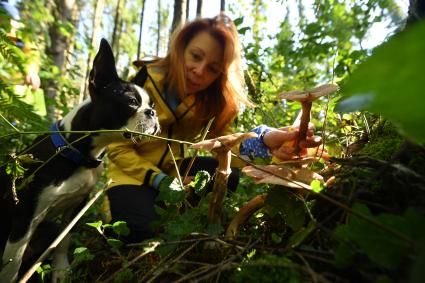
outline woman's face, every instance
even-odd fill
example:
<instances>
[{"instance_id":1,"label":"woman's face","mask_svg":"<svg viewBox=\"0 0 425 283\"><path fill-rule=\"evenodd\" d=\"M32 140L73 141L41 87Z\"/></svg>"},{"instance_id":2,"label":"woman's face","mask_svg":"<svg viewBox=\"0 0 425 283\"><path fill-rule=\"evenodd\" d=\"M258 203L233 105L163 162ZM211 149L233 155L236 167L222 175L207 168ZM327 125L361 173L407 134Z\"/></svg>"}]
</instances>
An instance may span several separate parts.
<instances>
[{"instance_id":1,"label":"woman's face","mask_svg":"<svg viewBox=\"0 0 425 283\"><path fill-rule=\"evenodd\" d=\"M186 71L186 90L188 94L192 94L204 90L219 77L222 72L223 50L219 42L210 34L204 31L201 31L193 37L187 46L184 52L184 60Z\"/></svg>"}]
</instances>

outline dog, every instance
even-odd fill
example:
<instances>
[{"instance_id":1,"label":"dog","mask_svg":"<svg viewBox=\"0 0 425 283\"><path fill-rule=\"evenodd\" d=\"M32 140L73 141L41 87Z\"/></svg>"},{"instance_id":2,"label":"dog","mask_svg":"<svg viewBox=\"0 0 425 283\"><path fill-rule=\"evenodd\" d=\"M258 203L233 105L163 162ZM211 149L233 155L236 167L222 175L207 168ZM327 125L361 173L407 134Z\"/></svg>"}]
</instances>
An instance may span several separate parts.
<instances>
[{"instance_id":1,"label":"dog","mask_svg":"<svg viewBox=\"0 0 425 283\"><path fill-rule=\"evenodd\" d=\"M2 256L3 265L0 275L0 282L15 282L18 278L18 274L25 250L35 231L41 222L62 215L62 225L70 221L77 208L86 200L91 190L97 182L102 170L101 159L108 144L133 137L128 131L101 131L105 130L130 130L153 135L157 134L159 130L158 118L153 107L153 103L146 91L132 83L121 80L118 76L112 49L106 40L102 39L90 73L89 89L90 97L67 114L63 119L52 126L50 134L37 137L31 146L24 153L32 155L37 162L23 165L28 168L20 183L16 183L19 202L13 200L11 177L6 174L3 167L0 173L0 208L1 238L0 247L3 251ZM66 255L68 237L57 247L53 258L54 270L64 270L69 264ZM52 281L63 279L63 275L53 275ZM86 138L84 131L99 131L96 133L90 133ZM66 251L63 253L56 253L56 251ZM69 131L80 131L75 133Z\"/></svg>"}]
</instances>

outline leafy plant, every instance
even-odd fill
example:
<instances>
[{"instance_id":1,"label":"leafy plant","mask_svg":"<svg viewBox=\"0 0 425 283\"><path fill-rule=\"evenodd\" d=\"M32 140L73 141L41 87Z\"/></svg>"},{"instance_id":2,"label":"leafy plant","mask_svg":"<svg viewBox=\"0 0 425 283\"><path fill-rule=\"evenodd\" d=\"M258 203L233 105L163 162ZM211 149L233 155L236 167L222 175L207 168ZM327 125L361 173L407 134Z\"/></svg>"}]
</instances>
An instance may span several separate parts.
<instances>
[{"instance_id":1,"label":"leafy plant","mask_svg":"<svg viewBox=\"0 0 425 283\"><path fill-rule=\"evenodd\" d=\"M425 102L424 96L420 95L423 91L422 83L423 63L425 59L423 35L425 31L425 23L421 22L407 29L393 37L382 45L375 49L371 57L358 67L352 76L342 88L342 92L349 97L341 100L334 110L342 112L365 110L384 116L394 123L402 134L413 141L420 143L425 142L425 131L421 124L425 119L425 112L421 109Z\"/></svg>"}]
</instances>

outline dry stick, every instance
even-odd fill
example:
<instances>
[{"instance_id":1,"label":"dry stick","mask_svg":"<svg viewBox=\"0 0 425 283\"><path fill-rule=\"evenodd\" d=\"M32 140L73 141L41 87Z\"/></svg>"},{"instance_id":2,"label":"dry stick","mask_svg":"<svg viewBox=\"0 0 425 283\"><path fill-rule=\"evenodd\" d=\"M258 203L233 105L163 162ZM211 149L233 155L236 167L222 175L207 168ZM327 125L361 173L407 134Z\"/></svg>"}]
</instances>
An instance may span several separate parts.
<instances>
[{"instance_id":1,"label":"dry stick","mask_svg":"<svg viewBox=\"0 0 425 283\"><path fill-rule=\"evenodd\" d=\"M199 274L199 275L206 274L201 277L197 279L192 279L195 276L192 275L191 277L187 277L187 275L181 278L177 281L174 283L184 282L182 281L188 280L192 278L191 282L203 282L210 277L226 269L226 268L223 266L232 264L232 261L241 256L244 252L249 250L257 244L260 240L261 239L257 239L257 240L250 244L250 243L247 244L244 249L235 254L231 256L227 259L223 261L216 265L215 265ZM206 273L212 269L213 269L210 273ZM194 275L197 276L198 274Z\"/></svg>"},{"instance_id":2,"label":"dry stick","mask_svg":"<svg viewBox=\"0 0 425 283\"><path fill-rule=\"evenodd\" d=\"M167 143L168 149L172 158L173 163L176 169L177 175L181 188L184 188L184 185L181 177L178 171L180 171L177 169L179 169L174 156L171 146L168 144Z\"/></svg>"},{"instance_id":3,"label":"dry stick","mask_svg":"<svg viewBox=\"0 0 425 283\"><path fill-rule=\"evenodd\" d=\"M190 251L199 243L197 242L195 242L188 248L180 254L177 258L172 260L170 263L166 263L164 268L155 274L154 274L152 278L151 278L147 281L146 281L147 283L152 282L160 275L161 275L163 271L164 271L173 264L179 260Z\"/></svg>"},{"instance_id":4,"label":"dry stick","mask_svg":"<svg viewBox=\"0 0 425 283\"><path fill-rule=\"evenodd\" d=\"M42 263L44 259L48 256L51 251L58 246L58 245L69 232L75 225L84 214L106 189L113 180L109 179L103 188L96 193L87 203L65 228L61 233L50 245L44 252L37 260L35 264L26 272L19 282L20 283L24 283L28 281L32 275Z\"/></svg>"},{"instance_id":5,"label":"dry stick","mask_svg":"<svg viewBox=\"0 0 425 283\"><path fill-rule=\"evenodd\" d=\"M313 282L317 283L317 274L311 267L307 260L300 254L295 251L294 250L294 254L298 256L304 264L306 268L308 273L311 275Z\"/></svg>"},{"instance_id":6,"label":"dry stick","mask_svg":"<svg viewBox=\"0 0 425 283\"><path fill-rule=\"evenodd\" d=\"M127 264L119 269L119 270L115 272L108 278L104 281L102 282L105 283L110 282L111 280L115 278L115 276L126 268L127 268L132 265L146 255L152 252L152 250L148 250L150 251L145 251L143 252L137 256ZM155 243L154 243L153 247L149 247L154 249L161 243L157 242Z\"/></svg>"}]
</instances>

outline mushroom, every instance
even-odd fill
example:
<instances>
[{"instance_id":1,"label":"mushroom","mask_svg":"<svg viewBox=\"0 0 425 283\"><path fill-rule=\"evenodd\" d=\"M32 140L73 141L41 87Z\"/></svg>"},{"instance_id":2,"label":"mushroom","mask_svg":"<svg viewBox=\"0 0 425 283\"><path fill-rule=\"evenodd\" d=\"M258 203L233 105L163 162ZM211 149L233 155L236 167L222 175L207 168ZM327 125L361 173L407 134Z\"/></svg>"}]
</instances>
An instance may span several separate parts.
<instances>
[{"instance_id":1,"label":"mushroom","mask_svg":"<svg viewBox=\"0 0 425 283\"><path fill-rule=\"evenodd\" d=\"M324 181L322 176L312 171L307 168L296 168L292 169L285 166L271 165L259 165L255 166L247 166L242 169L242 172L249 176L253 177L254 181L257 183L267 183L271 184L282 185L288 187L299 189L303 188L306 189L310 189L309 185L313 180L317 180L323 183Z\"/></svg>"},{"instance_id":2,"label":"mushroom","mask_svg":"<svg viewBox=\"0 0 425 283\"><path fill-rule=\"evenodd\" d=\"M199 142L191 145L191 148L206 150L215 153L218 164L214 181L212 196L209 206L208 217L208 223L213 224L220 224L222 203L227 191L227 184L228 178L231 172L230 166L231 156L231 148L239 144L246 139L257 137L257 133L250 132L248 133L237 133Z\"/></svg>"},{"instance_id":3,"label":"mushroom","mask_svg":"<svg viewBox=\"0 0 425 283\"><path fill-rule=\"evenodd\" d=\"M303 91L297 90L286 92L279 94L279 98L283 99L287 99L295 101L301 102L302 108L302 112L301 121L299 127L299 134L294 153L298 154L303 146L307 142L306 139L308 127L310 119L310 113L312 105L312 102L322 96L327 95L333 93L340 88L335 84L326 84L317 87L310 90Z\"/></svg>"},{"instance_id":4,"label":"mushroom","mask_svg":"<svg viewBox=\"0 0 425 283\"><path fill-rule=\"evenodd\" d=\"M305 189L310 190L310 184L313 180L317 180L323 183L323 177L320 175L306 168L291 169L285 166L271 165L265 165L263 166L247 166L242 169L242 172L249 176L253 177L254 181L257 183L264 183L275 184L298 189ZM226 237L233 238L237 236L240 228L247 220L252 215L266 204L266 200L268 196L268 193L264 193L255 197L242 206L230 223L226 231Z\"/></svg>"}]
</instances>

